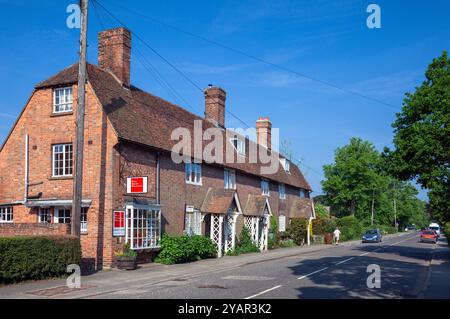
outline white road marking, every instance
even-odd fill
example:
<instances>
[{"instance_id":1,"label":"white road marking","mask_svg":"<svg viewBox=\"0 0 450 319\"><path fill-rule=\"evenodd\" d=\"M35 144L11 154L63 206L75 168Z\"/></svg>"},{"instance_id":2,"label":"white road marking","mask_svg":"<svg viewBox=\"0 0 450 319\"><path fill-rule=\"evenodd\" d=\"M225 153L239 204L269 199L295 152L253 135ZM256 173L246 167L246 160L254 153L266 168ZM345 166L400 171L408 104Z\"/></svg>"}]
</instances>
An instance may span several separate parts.
<instances>
[{"instance_id":1,"label":"white road marking","mask_svg":"<svg viewBox=\"0 0 450 319\"><path fill-rule=\"evenodd\" d=\"M244 298L245 299L251 299L269 292L279 288L283 285L279 285L263 291L257 294ZM329 268L330 267L325 267L323 268L318 270L302 276L296 279L301 280L307 277L321 272ZM357 256L359 256L359 257L367 255L371 253L376 252L384 248L378 248L372 251L363 253ZM414 237L410 237L394 243L389 245L390 247L398 244L411 239ZM342 264L351 260L355 258L356 257L351 257L347 259L346 259L335 264L336 266Z\"/></svg>"},{"instance_id":2,"label":"white road marking","mask_svg":"<svg viewBox=\"0 0 450 319\"><path fill-rule=\"evenodd\" d=\"M245 299L251 299L266 293L272 291L281 287L282 287L282 285L278 285L278 286L273 287L269 289L263 291L257 294L244 298Z\"/></svg>"},{"instance_id":3,"label":"white road marking","mask_svg":"<svg viewBox=\"0 0 450 319\"><path fill-rule=\"evenodd\" d=\"M323 268L308 274L300 277L296 279L302 280L300 279L303 279L307 277L323 271L329 268L330 267L326 267L324 268Z\"/></svg>"},{"instance_id":4,"label":"white road marking","mask_svg":"<svg viewBox=\"0 0 450 319\"><path fill-rule=\"evenodd\" d=\"M351 260L355 258L354 257L350 257L352 258L349 258L345 260L339 262L334 265L339 265Z\"/></svg>"}]
</instances>

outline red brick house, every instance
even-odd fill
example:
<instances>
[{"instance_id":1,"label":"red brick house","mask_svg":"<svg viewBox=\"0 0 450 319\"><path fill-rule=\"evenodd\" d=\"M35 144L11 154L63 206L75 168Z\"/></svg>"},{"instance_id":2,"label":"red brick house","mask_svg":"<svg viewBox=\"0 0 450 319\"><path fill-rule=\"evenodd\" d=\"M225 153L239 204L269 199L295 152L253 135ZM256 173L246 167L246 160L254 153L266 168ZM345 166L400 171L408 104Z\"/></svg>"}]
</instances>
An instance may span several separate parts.
<instances>
[{"instance_id":1,"label":"red brick house","mask_svg":"<svg viewBox=\"0 0 450 319\"><path fill-rule=\"evenodd\" d=\"M279 218L281 231L290 218L301 217L314 218L314 209L310 196L311 188L297 166L280 156L277 170L271 174L262 173L263 162L248 160L251 147L262 148L272 156L279 154L271 150L271 124L268 118L261 118L256 122L257 139L256 143L225 128L225 110L226 92L220 88L210 87L205 90L205 119L193 114L171 103L143 91L130 84L131 33L122 27L99 33L98 66L87 64L87 75L81 243L84 258L93 262L99 268L114 265L114 252L127 242L142 255L158 248L162 232L177 235L185 233L209 235L216 244L220 256L233 247L243 226L248 226L255 242L263 249L267 249L268 226L270 215ZM74 64L35 86L31 96L0 150L0 236L31 234L64 234L69 233L72 201L75 121L78 66ZM241 160L223 163L189 161L177 164L173 159L174 140L172 134L178 127L194 133L196 120L204 133L208 128L219 128L223 133L223 143L232 148L233 156ZM114 216L116 211L124 211L124 233L115 233Z\"/></svg>"}]
</instances>

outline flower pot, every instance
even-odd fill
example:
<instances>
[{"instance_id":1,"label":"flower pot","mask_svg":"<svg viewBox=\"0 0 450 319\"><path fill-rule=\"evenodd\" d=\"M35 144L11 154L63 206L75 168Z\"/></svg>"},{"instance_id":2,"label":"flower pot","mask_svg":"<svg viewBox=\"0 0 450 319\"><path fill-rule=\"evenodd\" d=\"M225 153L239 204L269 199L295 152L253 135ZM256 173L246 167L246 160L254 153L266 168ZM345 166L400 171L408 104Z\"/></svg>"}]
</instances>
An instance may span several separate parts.
<instances>
[{"instance_id":1,"label":"flower pot","mask_svg":"<svg viewBox=\"0 0 450 319\"><path fill-rule=\"evenodd\" d=\"M333 242L333 234L329 233L326 233L324 237L325 244L332 244Z\"/></svg>"},{"instance_id":2,"label":"flower pot","mask_svg":"<svg viewBox=\"0 0 450 319\"><path fill-rule=\"evenodd\" d=\"M117 257L117 265L118 269L125 270L135 270L137 267L137 261L135 257Z\"/></svg>"}]
</instances>

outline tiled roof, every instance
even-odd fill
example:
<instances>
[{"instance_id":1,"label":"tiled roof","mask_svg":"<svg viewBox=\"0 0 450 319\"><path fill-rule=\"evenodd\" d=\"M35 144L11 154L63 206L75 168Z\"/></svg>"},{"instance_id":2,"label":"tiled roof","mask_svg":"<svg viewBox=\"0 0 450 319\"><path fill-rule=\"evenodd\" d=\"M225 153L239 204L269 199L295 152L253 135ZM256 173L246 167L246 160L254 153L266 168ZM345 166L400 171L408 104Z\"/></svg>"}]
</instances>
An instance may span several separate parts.
<instances>
[{"instance_id":1,"label":"tiled roof","mask_svg":"<svg viewBox=\"0 0 450 319\"><path fill-rule=\"evenodd\" d=\"M171 152L172 148L178 141L171 140L171 135L174 129L182 127L194 132L194 120L201 120L203 130L214 127L210 122L152 94L147 93L135 87L125 88L118 82L114 76L92 64L87 64L87 77L120 139L129 141ZM216 164L243 172L301 188L311 190L310 186L296 165L290 164L290 173L286 173L282 165L278 165L278 170L273 174L263 174L260 169L268 164L258 163L249 163L248 154L244 163L223 163ZM77 83L78 65L75 64L39 84L35 88L41 88L64 84ZM223 139L224 146L229 142L229 137L235 134L227 129L227 136ZM248 141L254 148L259 147L252 141ZM278 153L272 152L272 157L277 158ZM204 140L204 147L210 142ZM224 147L224 158L226 158L225 153L226 148Z\"/></svg>"},{"instance_id":2,"label":"tiled roof","mask_svg":"<svg viewBox=\"0 0 450 319\"><path fill-rule=\"evenodd\" d=\"M247 199L243 213L243 215L248 216L254 216L261 217L265 215L265 211L266 205L270 205L266 197L262 195L253 195L249 194Z\"/></svg>"},{"instance_id":3,"label":"tiled roof","mask_svg":"<svg viewBox=\"0 0 450 319\"><path fill-rule=\"evenodd\" d=\"M201 208L202 213L223 214L227 214L230 208L234 198L235 194L235 190L225 189L217 189L209 188Z\"/></svg>"},{"instance_id":4,"label":"tiled roof","mask_svg":"<svg viewBox=\"0 0 450 319\"><path fill-rule=\"evenodd\" d=\"M308 198L300 198L296 197L293 201L290 211L289 217L292 218L308 218L313 217L312 202L312 200Z\"/></svg>"}]
</instances>

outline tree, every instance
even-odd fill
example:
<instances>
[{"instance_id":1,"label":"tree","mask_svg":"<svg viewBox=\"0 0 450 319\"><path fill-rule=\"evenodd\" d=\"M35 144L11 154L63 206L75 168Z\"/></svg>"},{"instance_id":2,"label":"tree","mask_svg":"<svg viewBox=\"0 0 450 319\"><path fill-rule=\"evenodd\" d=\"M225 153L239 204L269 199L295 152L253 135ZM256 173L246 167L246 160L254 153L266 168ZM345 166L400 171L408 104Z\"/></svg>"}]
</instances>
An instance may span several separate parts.
<instances>
[{"instance_id":1,"label":"tree","mask_svg":"<svg viewBox=\"0 0 450 319\"><path fill-rule=\"evenodd\" d=\"M425 74L425 80L422 84L413 94L407 93L404 99L402 111L397 114L396 120L392 125L394 129L394 151L385 148L384 156L387 161L389 171L402 180L416 180L422 187L430 190L429 195L432 215L441 222L450 221L450 206L448 202L450 191L449 177L450 173L450 72L450 61L446 51L438 58L433 60Z\"/></svg>"},{"instance_id":2,"label":"tree","mask_svg":"<svg viewBox=\"0 0 450 319\"><path fill-rule=\"evenodd\" d=\"M335 163L333 164L324 166L324 174L326 179L321 182L324 191L336 215L341 216L353 215L362 218L366 217L371 200L373 191L378 188L380 181L379 175L376 169L380 160L380 156L371 143L357 138L352 138L349 145L339 148L335 152Z\"/></svg>"}]
</instances>

